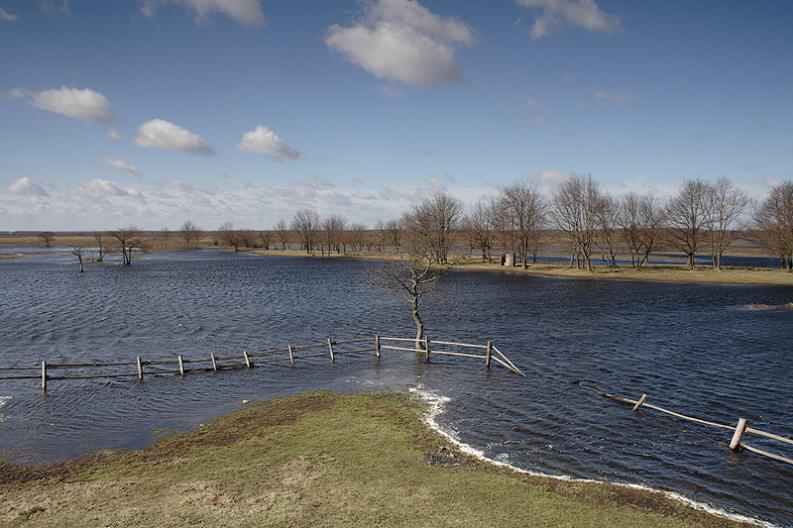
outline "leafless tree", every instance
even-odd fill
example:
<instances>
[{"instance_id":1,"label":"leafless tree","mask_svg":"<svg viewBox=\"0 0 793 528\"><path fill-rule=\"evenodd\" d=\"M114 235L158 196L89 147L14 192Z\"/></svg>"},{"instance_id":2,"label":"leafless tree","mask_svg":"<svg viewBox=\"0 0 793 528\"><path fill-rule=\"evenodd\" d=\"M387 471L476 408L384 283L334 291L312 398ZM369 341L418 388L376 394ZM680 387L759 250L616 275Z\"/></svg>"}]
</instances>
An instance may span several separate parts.
<instances>
[{"instance_id":1,"label":"leafless tree","mask_svg":"<svg viewBox=\"0 0 793 528\"><path fill-rule=\"evenodd\" d=\"M316 237L316 233L320 226L320 221L319 216L314 210L304 209L295 214L292 224L292 230L296 232L299 236L303 247L308 254L312 252Z\"/></svg>"},{"instance_id":2,"label":"leafless tree","mask_svg":"<svg viewBox=\"0 0 793 528\"><path fill-rule=\"evenodd\" d=\"M553 195L550 210L550 218L555 227L564 233L568 238L571 249L571 268L575 263L579 269L583 267L592 272L592 265L591 258L593 245L597 231L597 210L600 205L602 197L602 192L599 185L589 176L572 175L558 186Z\"/></svg>"},{"instance_id":3,"label":"leafless tree","mask_svg":"<svg viewBox=\"0 0 793 528\"><path fill-rule=\"evenodd\" d=\"M201 229L195 224L189 220L182 225L180 232L182 238L187 246L188 247L194 247L199 241L202 235Z\"/></svg>"},{"instance_id":4,"label":"leafless tree","mask_svg":"<svg viewBox=\"0 0 793 528\"><path fill-rule=\"evenodd\" d=\"M130 226L117 229L110 233L117 243L122 256L123 265L130 265L135 251L142 249L143 244L141 239L139 230L135 226Z\"/></svg>"},{"instance_id":5,"label":"leafless tree","mask_svg":"<svg viewBox=\"0 0 793 528\"><path fill-rule=\"evenodd\" d=\"M734 229L738 227L737 223L745 212L749 202L748 196L734 186L730 180L725 178L721 178L715 182L707 184L704 191L703 204L703 222L710 242L713 268L716 272L721 270L721 260L724 253L734 239Z\"/></svg>"},{"instance_id":6,"label":"leafless tree","mask_svg":"<svg viewBox=\"0 0 793 528\"><path fill-rule=\"evenodd\" d=\"M384 225L384 231L386 232L387 240L387 244L394 248L398 253L401 248L402 238L404 227L400 220L389 220Z\"/></svg>"},{"instance_id":7,"label":"leafless tree","mask_svg":"<svg viewBox=\"0 0 793 528\"><path fill-rule=\"evenodd\" d=\"M481 250L483 261L492 262L492 250L496 242L497 230L497 220L500 215L501 208L499 202L492 198L479 200L474 206L468 217L467 223L474 237L475 246Z\"/></svg>"},{"instance_id":8,"label":"leafless tree","mask_svg":"<svg viewBox=\"0 0 793 528\"><path fill-rule=\"evenodd\" d=\"M84 247L80 246L71 248L71 253L77 258L79 265L80 273L84 273L84 265L83 261L84 251Z\"/></svg>"},{"instance_id":9,"label":"leafless tree","mask_svg":"<svg viewBox=\"0 0 793 528\"><path fill-rule=\"evenodd\" d=\"M775 186L771 191L768 196L754 213L754 220L758 235L766 247L778 257L782 269L789 272L793 272L793 182L788 181Z\"/></svg>"},{"instance_id":10,"label":"leafless tree","mask_svg":"<svg viewBox=\"0 0 793 528\"><path fill-rule=\"evenodd\" d=\"M98 232L94 234L94 239L96 243L97 247L97 255L96 262L104 262L104 258L108 255L112 253L112 245L110 244L108 239L113 237L112 236L102 232Z\"/></svg>"},{"instance_id":11,"label":"leafless tree","mask_svg":"<svg viewBox=\"0 0 793 528\"><path fill-rule=\"evenodd\" d=\"M657 248L665 222L665 209L658 205L658 201L651 195L641 196L631 193L623 197L620 206L620 212L617 218L623 239L631 254L632 267L640 267L649 262L650 254Z\"/></svg>"},{"instance_id":12,"label":"leafless tree","mask_svg":"<svg viewBox=\"0 0 793 528\"><path fill-rule=\"evenodd\" d=\"M42 240L45 244L45 247L51 247L52 242L54 241L55 237L54 233L53 233L49 231L44 231L39 234L38 237L42 239Z\"/></svg>"},{"instance_id":13,"label":"leafless tree","mask_svg":"<svg viewBox=\"0 0 793 528\"><path fill-rule=\"evenodd\" d=\"M619 227L618 223L619 209L618 203L608 193L603 193L596 207L597 234L595 239L597 247L600 249L605 263L608 268L617 268L617 261L619 234Z\"/></svg>"},{"instance_id":14,"label":"leafless tree","mask_svg":"<svg viewBox=\"0 0 793 528\"><path fill-rule=\"evenodd\" d=\"M259 231L258 236L260 245L263 249L268 250L270 249L271 241L271 235L269 231Z\"/></svg>"},{"instance_id":15,"label":"leafless tree","mask_svg":"<svg viewBox=\"0 0 793 528\"><path fill-rule=\"evenodd\" d=\"M366 226L359 223L352 223L347 232L347 238L349 242L350 248L353 253L354 254L363 250L365 244Z\"/></svg>"},{"instance_id":16,"label":"leafless tree","mask_svg":"<svg viewBox=\"0 0 793 528\"><path fill-rule=\"evenodd\" d=\"M414 248L412 254L423 254L426 250L431 254L432 260L442 265L449 264L449 253L459 229L463 214L463 207L459 200L444 192L438 192L413 207L412 211L404 218Z\"/></svg>"},{"instance_id":17,"label":"leafless tree","mask_svg":"<svg viewBox=\"0 0 793 528\"><path fill-rule=\"evenodd\" d=\"M675 196L670 199L666 208L666 212L672 236L681 250L687 257L687 263L688 269L693 270L695 265L695 259L705 218L704 211L704 200L708 184L699 179L686 180Z\"/></svg>"},{"instance_id":18,"label":"leafless tree","mask_svg":"<svg viewBox=\"0 0 793 528\"><path fill-rule=\"evenodd\" d=\"M217 231L220 242L225 246L233 248L235 252L238 252L240 248L244 245L244 240L242 232L234 227L233 223L229 222L226 222L218 227Z\"/></svg>"},{"instance_id":19,"label":"leafless tree","mask_svg":"<svg viewBox=\"0 0 793 528\"><path fill-rule=\"evenodd\" d=\"M289 241L289 235L288 228L284 220L278 220L274 228L275 235L279 242L282 250L285 250Z\"/></svg>"},{"instance_id":20,"label":"leafless tree","mask_svg":"<svg viewBox=\"0 0 793 528\"><path fill-rule=\"evenodd\" d=\"M514 233L518 255L522 263L523 269L528 269L528 254L537 252L531 249L539 239L539 234L542 230L546 221L545 209L546 205L539 188L535 185L524 183L516 183L503 189L501 193L501 208L511 229Z\"/></svg>"},{"instance_id":21,"label":"leafless tree","mask_svg":"<svg viewBox=\"0 0 793 528\"><path fill-rule=\"evenodd\" d=\"M345 242L345 234L347 223L345 219L339 215L330 215L322 221L322 246L327 248L328 258L334 252L337 254L341 253L344 248Z\"/></svg>"}]
</instances>

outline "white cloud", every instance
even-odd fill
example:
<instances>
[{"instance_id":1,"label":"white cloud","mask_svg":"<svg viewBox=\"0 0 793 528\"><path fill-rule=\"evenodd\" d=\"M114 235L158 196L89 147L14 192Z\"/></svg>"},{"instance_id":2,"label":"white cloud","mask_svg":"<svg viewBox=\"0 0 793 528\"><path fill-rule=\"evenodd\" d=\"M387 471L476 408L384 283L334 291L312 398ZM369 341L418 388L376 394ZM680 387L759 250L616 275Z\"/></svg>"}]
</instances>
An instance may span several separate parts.
<instances>
[{"instance_id":1,"label":"white cloud","mask_svg":"<svg viewBox=\"0 0 793 528\"><path fill-rule=\"evenodd\" d=\"M592 32L609 33L614 33L620 30L620 21L618 17L606 13L600 9L594 0L516 0L519 6L526 7L538 12L530 31L531 38L536 40L551 35L565 26L571 26Z\"/></svg>"},{"instance_id":2,"label":"white cloud","mask_svg":"<svg viewBox=\"0 0 793 528\"><path fill-rule=\"evenodd\" d=\"M603 102L611 104L621 104L626 102L627 98L624 94L617 92L596 91L593 95L597 98Z\"/></svg>"},{"instance_id":3,"label":"white cloud","mask_svg":"<svg viewBox=\"0 0 793 528\"><path fill-rule=\"evenodd\" d=\"M66 16L71 16L70 0L61 0L59 3L54 0L45 0L42 4L41 10L43 14L50 16L55 16L59 15Z\"/></svg>"},{"instance_id":4,"label":"white cloud","mask_svg":"<svg viewBox=\"0 0 793 528\"><path fill-rule=\"evenodd\" d=\"M215 150L199 136L171 122L161 119L154 119L140 125L135 140L135 144L141 147L179 150L188 154L213 155Z\"/></svg>"},{"instance_id":5,"label":"white cloud","mask_svg":"<svg viewBox=\"0 0 793 528\"><path fill-rule=\"evenodd\" d=\"M555 184L565 180L565 176L561 172L554 170L540 170L537 174L535 179L542 183L546 183Z\"/></svg>"},{"instance_id":6,"label":"white cloud","mask_svg":"<svg viewBox=\"0 0 793 528\"><path fill-rule=\"evenodd\" d=\"M49 195L44 188L37 183L33 182L27 177L22 177L8 185L8 192L11 194L21 196L31 196L46 197Z\"/></svg>"},{"instance_id":7,"label":"white cloud","mask_svg":"<svg viewBox=\"0 0 793 528\"><path fill-rule=\"evenodd\" d=\"M253 130L245 133L237 147L240 151L245 152L268 156L279 159L299 159L300 153L283 142L277 134L265 126L259 125Z\"/></svg>"},{"instance_id":8,"label":"white cloud","mask_svg":"<svg viewBox=\"0 0 793 528\"><path fill-rule=\"evenodd\" d=\"M117 129L113 128L109 128L106 132L106 137L110 138L108 139L116 140L120 138L120 135Z\"/></svg>"},{"instance_id":9,"label":"white cloud","mask_svg":"<svg viewBox=\"0 0 793 528\"><path fill-rule=\"evenodd\" d=\"M244 25L257 26L265 24L265 17L259 0L142 0L141 5L141 10L144 15L150 18L154 17L158 8L162 5L168 4L178 6L192 11L195 23L204 24L208 22L210 16L216 13L224 15Z\"/></svg>"},{"instance_id":10,"label":"white cloud","mask_svg":"<svg viewBox=\"0 0 793 528\"><path fill-rule=\"evenodd\" d=\"M0 7L0 20L7 21L14 21L18 19L18 16L11 13Z\"/></svg>"},{"instance_id":11,"label":"white cloud","mask_svg":"<svg viewBox=\"0 0 793 528\"><path fill-rule=\"evenodd\" d=\"M379 79L395 81L414 86L426 86L461 80L462 75L454 57L454 46L473 45L475 38L470 27L454 17L446 18L439 17L414 0L372 0L366 3L364 16L350 27L335 25L331 26L325 39L328 46Z\"/></svg>"},{"instance_id":12,"label":"white cloud","mask_svg":"<svg viewBox=\"0 0 793 528\"><path fill-rule=\"evenodd\" d=\"M141 194L134 189L123 189L110 180L100 179L92 179L88 181L80 184L73 190L81 198L87 198L95 200L105 200L112 197L136 197Z\"/></svg>"},{"instance_id":13,"label":"white cloud","mask_svg":"<svg viewBox=\"0 0 793 528\"><path fill-rule=\"evenodd\" d=\"M781 184L781 180L775 177L771 176L767 176L763 178L763 185L768 188L773 188Z\"/></svg>"},{"instance_id":14,"label":"white cloud","mask_svg":"<svg viewBox=\"0 0 793 528\"><path fill-rule=\"evenodd\" d=\"M137 177L141 177L142 175L135 166L123 160L119 159L108 158L105 161L108 166L113 170L125 174L129 176Z\"/></svg>"},{"instance_id":15,"label":"white cloud","mask_svg":"<svg viewBox=\"0 0 793 528\"><path fill-rule=\"evenodd\" d=\"M6 98L13 100L19 99L23 99L29 96L29 91L19 88L15 88L6 93Z\"/></svg>"},{"instance_id":16,"label":"white cloud","mask_svg":"<svg viewBox=\"0 0 793 528\"><path fill-rule=\"evenodd\" d=\"M29 103L37 108L88 122L101 123L108 123L113 121L114 117L111 105L105 96L98 92L90 89L79 89L64 86L58 89L52 89L32 93L19 89L12 90L9 94L10 97L18 99L29 99Z\"/></svg>"}]
</instances>

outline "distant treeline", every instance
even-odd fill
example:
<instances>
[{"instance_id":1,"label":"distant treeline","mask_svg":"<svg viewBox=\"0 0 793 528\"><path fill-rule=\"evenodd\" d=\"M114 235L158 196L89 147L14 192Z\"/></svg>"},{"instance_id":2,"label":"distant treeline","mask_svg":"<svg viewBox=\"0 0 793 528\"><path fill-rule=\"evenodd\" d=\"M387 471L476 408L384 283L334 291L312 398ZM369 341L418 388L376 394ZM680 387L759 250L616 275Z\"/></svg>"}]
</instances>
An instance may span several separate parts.
<instances>
[{"instance_id":1,"label":"distant treeline","mask_svg":"<svg viewBox=\"0 0 793 528\"><path fill-rule=\"evenodd\" d=\"M641 267L649 263L652 255L659 251L675 251L685 254L688 268L693 268L697 254L710 255L713 269L720 270L722 257L736 239L745 238L759 241L770 255L777 257L782 270L793 271L793 182L779 183L760 203L754 203L726 178L713 182L697 179L687 180L670 199L662 200L652 195L628 194L618 198L611 195L590 176L573 175L561 182L548 194L532 183L517 183L503 188L497 196L482 199L467 209L459 199L445 192L437 192L414 206L400 217L368 227L337 214L323 216L309 208L297 211L289 223L284 219L268 230L239 229L229 222L207 232L189 220L178 231L144 232L132 227L91 234L100 262L108 253L119 252L125 265L131 263L133 252L162 247L195 247L208 244L241 250L255 248L283 250L298 247L310 254L356 254L366 252L390 252L419 253L440 264L447 264L451 256L476 255L491 262L496 251L515 253L515 263L527 267L549 246L560 247L570 256L570 266L591 271L594 259L601 258L607 267L617 267L618 255L629 255L632 267ZM49 231L37 235L49 246L57 236Z\"/></svg>"}]
</instances>

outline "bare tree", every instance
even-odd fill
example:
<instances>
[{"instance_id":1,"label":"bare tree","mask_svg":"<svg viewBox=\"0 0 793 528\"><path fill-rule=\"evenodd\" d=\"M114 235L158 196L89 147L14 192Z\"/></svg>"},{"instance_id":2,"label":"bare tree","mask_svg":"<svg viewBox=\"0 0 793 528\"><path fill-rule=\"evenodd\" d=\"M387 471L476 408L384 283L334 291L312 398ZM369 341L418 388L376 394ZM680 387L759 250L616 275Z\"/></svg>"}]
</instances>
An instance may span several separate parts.
<instances>
[{"instance_id":1,"label":"bare tree","mask_svg":"<svg viewBox=\"0 0 793 528\"><path fill-rule=\"evenodd\" d=\"M110 233L116 241L122 256L123 265L130 265L133 257L133 252L143 248L139 230L133 226L120 228Z\"/></svg>"},{"instance_id":2,"label":"bare tree","mask_svg":"<svg viewBox=\"0 0 793 528\"><path fill-rule=\"evenodd\" d=\"M84 251L84 247L80 246L71 248L71 253L77 258L79 265L80 273L84 273L84 266L83 259Z\"/></svg>"},{"instance_id":3,"label":"bare tree","mask_svg":"<svg viewBox=\"0 0 793 528\"><path fill-rule=\"evenodd\" d=\"M595 240L598 247L601 251L603 258L608 268L617 268L617 263L618 241L619 237L618 228L619 205L608 193L603 193L596 207L597 234Z\"/></svg>"},{"instance_id":4,"label":"bare tree","mask_svg":"<svg viewBox=\"0 0 793 528\"><path fill-rule=\"evenodd\" d=\"M687 265L689 270L693 270L695 265L695 259L702 230L705 220L703 203L707 187L706 183L698 179L686 180L675 196L670 199L666 208L666 212L672 235L681 251L687 256Z\"/></svg>"},{"instance_id":5,"label":"bare tree","mask_svg":"<svg viewBox=\"0 0 793 528\"><path fill-rule=\"evenodd\" d=\"M39 234L38 237L42 239L42 240L45 244L45 247L51 247L52 242L54 241L55 237L54 233L53 233L49 231L44 231Z\"/></svg>"},{"instance_id":6,"label":"bare tree","mask_svg":"<svg viewBox=\"0 0 793 528\"><path fill-rule=\"evenodd\" d=\"M329 258L332 252L341 253L345 243L345 233L347 222L341 215L330 215L322 221L322 233L323 231L322 245L327 248Z\"/></svg>"},{"instance_id":7,"label":"bare tree","mask_svg":"<svg viewBox=\"0 0 793 528\"><path fill-rule=\"evenodd\" d=\"M292 224L292 230L296 232L299 236L303 247L308 254L312 252L315 241L316 233L320 225L319 215L314 210L304 209L295 214Z\"/></svg>"},{"instance_id":8,"label":"bare tree","mask_svg":"<svg viewBox=\"0 0 793 528\"><path fill-rule=\"evenodd\" d=\"M347 238L349 242L352 253L354 254L359 251L363 251L365 243L366 227L365 225L358 223L352 223L347 232Z\"/></svg>"},{"instance_id":9,"label":"bare tree","mask_svg":"<svg viewBox=\"0 0 793 528\"><path fill-rule=\"evenodd\" d=\"M274 228L275 235L281 245L281 249L285 250L289 241L289 235L287 226L285 220L278 220Z\"/></svg>"},{"instance_id":10,"label":"bare tree","mask_svg":"<svg viewBox=\"0 0 793 528\"><path fill-rule=\"evenodd\" d=\"M597 228L597 210L602 200L602 192L599 185L589 176L572 175L558 186L553 195L551 203L550 216L553 224L568 237L571 249L571 268L575 263L578 268L584 268L592 272L591 256Z\"/></svg>"},{"instance_id":11,"label":"bare tree","mask_svg":"<svg viewBox=\"0 0 793 528\"><path fill-rule=\"evenodd\" d=\"M259 231L258 236L260 245L263 249L268 250L270 249L271 241L271 233L268 231Z\"/></svg>"},{"instance_id":12,"label":"bare tree","mask_svg":"<svg viewBox=\"0 0 793 528\"><path fill-rule=\"evenodd\" d=\"M94 234L94 239L96 243L97 247L97 255L96 262L104 262L104 258L108 255L112 253L112 245L110 244L108 239L113 236L102 232L98 232Z\"/></svg>"},{"instance_id":13,"label":"bare tree","mask_svg":"<svg viewBox=\"0 0 793 528\"><path fill-rule=\"evenodd\" d=\"M411 253L418 254L424 254L426 250L431 254L432 260L444 266L449 263L449 253L459 229L463 214L463 207L459 200L444 192L437 192L413 207L412 211L405 218L405 223L409 232L414 249Z\"/></svg>"},{"instance_id":14,"label":"bare tree","mask_svg":"<svg viewBox=\"0 0 793 528\"><path fill-rule=\"evenodd\" d=\"M217 231L220 242L226 246L233 248L235 252L239 251L240 247L245 243L241 232L234 227L233 223L229 222L226 222L218 227Z\"/></svg>"},{"instance_id":15,"label":"bare tree","mask_svg":"<svg viewBox=\"0 0 793 528\"><path fill-rule=\"evenodd\" d=\"M189 220L182 225L180 232L182 238L187 246L188 247L194 247L199 241L202 235L201 229L195 224Z\"/></svg>"},{"instance_id":16,"label":"bare tree","mask_svg":"<svg viewBox=\"0 0 793 528\"><path fill-rule=\"evenodd\" d=\"M781 268L786 271L793 272L793 182L788 181L775 186L771 191L768 196L754 213L754 220L759 238L763 241L764 245L779 258Z\"/></svg>"},{"instance_id":17,"label":"bare tree","mask_svg":"<svg viewBox=\"0 0 793 528\"><path fill-rule=\"evenodd\" d=\"M631 254L632 267L640 267L649 262L649 256L657 247L665 221L665 210L658 205L658 201L651 195L641 196L631 193L622 198L620 205L620 210L617 220L625 243Z\"/></svg>"},{"instance_id":18,"label":"bare tree","mask_svg":"<svg viewBox=\"0 0 793 528\"><path fill-rule=\"evenodd\" d=\"M532 251L533 243L538 240L538 233L543 229L545 222L545 201L538 187L534 185L525 183L516 183L503 189L501 193L501 207L511 229L514 233L519 256L523 269L528 269L528 257L531 250L533 255L537 251Z\"/></svg>"},{"instance_id":19,"label":"bare tree","mask_svg":"<svg viewBox=\"0 0 793 528\"><path fill-rule=\"evenodd\" d=\"M467 221L469 228L473 234L474 241L481 252L483 260L488 262L492 262L492 250L495 244L497 235L496 226L497 228L496 220L500 214L500 203L496 200L491 198L479 200L472 209Z\"/></svg>"},{"instance_id":20,"label":"bare tree","mask_svg":"<svg viewBox=\"0 0 793 528\"><path fill-rule=\"evenodd\" d=\"M717 271L721 271L721 260L724 253L734 239L734 231L740 218L745 212L749 202L748 196L733 185L731 181L725 178L721 178L714 183L705 186L703 201L703 220L709 239L711 250L713 269Z\"/></svg>"},{"instance_id":21,"label":"bare tree","mask_svg":"<svg viewBox=\"0 0 793 528\"><path fill-rule=\"evenodd\" d=\"M395 251L400 252L402 241L402 237L404 230L404 226L400 220L390 220L385 223L384 228L386 235L387 245L393 247Z\"/></svg>"}]
</instances>

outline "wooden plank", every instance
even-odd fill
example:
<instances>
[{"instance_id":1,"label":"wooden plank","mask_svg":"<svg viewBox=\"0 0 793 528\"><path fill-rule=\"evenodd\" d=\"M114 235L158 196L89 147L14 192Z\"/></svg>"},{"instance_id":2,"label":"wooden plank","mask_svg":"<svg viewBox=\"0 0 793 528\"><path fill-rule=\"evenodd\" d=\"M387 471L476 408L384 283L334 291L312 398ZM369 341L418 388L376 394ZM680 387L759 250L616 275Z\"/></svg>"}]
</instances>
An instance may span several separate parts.
<instances>
[{"instance_id":1,"label":"wooden plank","mask_svg":"<svg viewBox=\"0 0 793 528\"><path fill-rule=\"evenodd\" d=\"M183 359L181 355L178 355L178 359L179 371L181 376L184 376L184 366Z\"/></svg>"},{"instance_id":2,"label":"wooden plank","mask_svg":"<svg viewBox=\"0 0 793 528\"><path fill-rule=\"evenodd\" d=\"M412 353L423 352L423 350L419 348L420 349L413 348L401 347L386 345L381 345L381 349L384 350L394 350L412 352ZM410 340L414 342L416 341L414 340Z\"/></svg>"},{"instance_id":3,"label":"wooden plank","mask_svg":"<svg viewBox=\"0 0 793 528\"><path fill-rule=\"evenodd\" d=\"M487 369L490 369L491 365L492 347L492 341L488 341L486 348L486 352L485 365Z\"/></svg>"},{"instance_id":4,"label":"wooden plank","mask_svg":"<svg viewBox=\"0 0 793 528\"><path fill-rule=\"evenodd\" d=\"M37 379L41 379L41 377L38 373L37 375L32 375L10 376L6 376L0 377L0 380L18 380Z\"/></svg>"},{"instance_id":5,"label":"wooden plank","mask_svg":"<svg viewBox=\"0 0 793 528\"><path fill-rule=\"evenodd\" d=\"M642 394L640 398L636 403L632 409L634 412L639 410L644 403L646 399L646 394Z\"/></svg>"},{"instance_id":6,"label":"wooden plank","mask_svg":"<svg viewBox=\"0 0 793 528\"><path fill-rule=\"evenodd\" d=\"M410 342L414 342L418 341L416 339L402 338L384 337L379 338L384 341L389 341Z\"/></svg>"},{"instance_id":7,"label":"wooden plank","mask_svg":"<svg viewBox=\"0 0 793 528\"><path fill-rule=\"evenodd\" d=\"M792 459L760 449L750 446L744 443L740 443L740 447L754 453L764 456L768 457L775 460L793 465L793 459Z\"/></svg>"},{"instance_id":8,"label":"wooden plank","mask_svg":"<svg viewBox=\"0 0 793 528\"><path fill-rule=\"evenodd\" d=\"M379 359L381 356L381 341L379 336L375 334L375 347L376 357Z\"/></svg>"},{"instance_id":9,"label":"wooden plank","mask_svg":"<svg viewBox=\"0 0 793 528\"><path fill-rule=\"evenodd\" d=\"M329 337L327 340L327 344L329 351L330 359L332 363L335 362L335 358L334 353L332 340Z\"/></svg>"},{"instance_id":10,"label":"wooden plank","mask_svg":"<svg viewBox=\"0 0 793 528\"><path fill-rule=\"evenodd\" d=\"M481 355L461 352L457 352L444 350L439 350L433 349L432 352L433 355L440 355L460 357L476 359L482 360L487 358L485 355Z\"/></svg>"},{"instance_id":11,"label":"wooden plank","mask_svg":"<svg viewBox=\"0 0 793 528\"><path fill-rule=\"evenodd\" d=\"M740 445L740 441L744 432L746 428L746 419L740 418L738 422L729 445L730 449L734 451L737 451Z\"/></svg>"},{"instance_id":12,"label":"wooden plank","mask_svg":"<svg viewBox=\"0 0 793 528\"><path fill-rule=\"evenodd\" d=\"M293 367L295 363L294 360L293 349L291 345L288 345L288 352L290 363Z\"/></svg>"},{"instance_id":13,"label":"wooden plank","mask_svg":"<svg viewBox=\"0 0 793 528\"><path fill-rule=\"evenodd\" d=\"M46 361L42 361L41 364L41 387L42 391L46 392L47 388L47 365Z\"/></svg>"},{"instance_id":14,"label":"wooden plank","mask_svg":"<svg viewBox=\"0 0 793 528\"><path fill-rule=\"evenodd\" d=\"M215 353L210 353L210 359L212 366L213 371L215 371L215 373L218 369L215 355L213 354Z\"/></svg>"},{"instance_id":15,"label":"wooden plank","mask_svg":"<svg viewBox=\"0 0 793 528\"><path fill-rule=\"evenodd\" d=\"M480 345L463 343L455 342L442 341L432 340L431 343L434 344L453 346L457 346L461 347L470 348L485 349L488 347L485 345Z\"/></svg>"},{"instance_id":16,"label":"wooden plank","mask_svg":"<svg viewBox=\"0 0 793 528\"><path fill-rule=\"evenodd\" d=\"M243 356L246 369L247 368L251 368L251 364L250 361L247 351L243 351Z\"/></svg>"},{"instance_id":17,"label":"wooden plank","mask_svg":"<svg viewBox=\"0 0 793 528\"><path fill-rule=\"evenodd\" d=\"M139 381L143 381L143 367L142 363L141 358L140 356L136 356L136 361L138 376Z\"/></svg>"},{"instance_id":18,"label":"wooden plank","mask_svg":"<svg viewBox=\"0 0 793 528\"><path fill-rule=\"evenodd\" d=\"M778 435L749 427L747 427L745 432L754 434L762 436L792 445L793 445L793 440L789 438Z\"/></svg>"}]
</instances>

